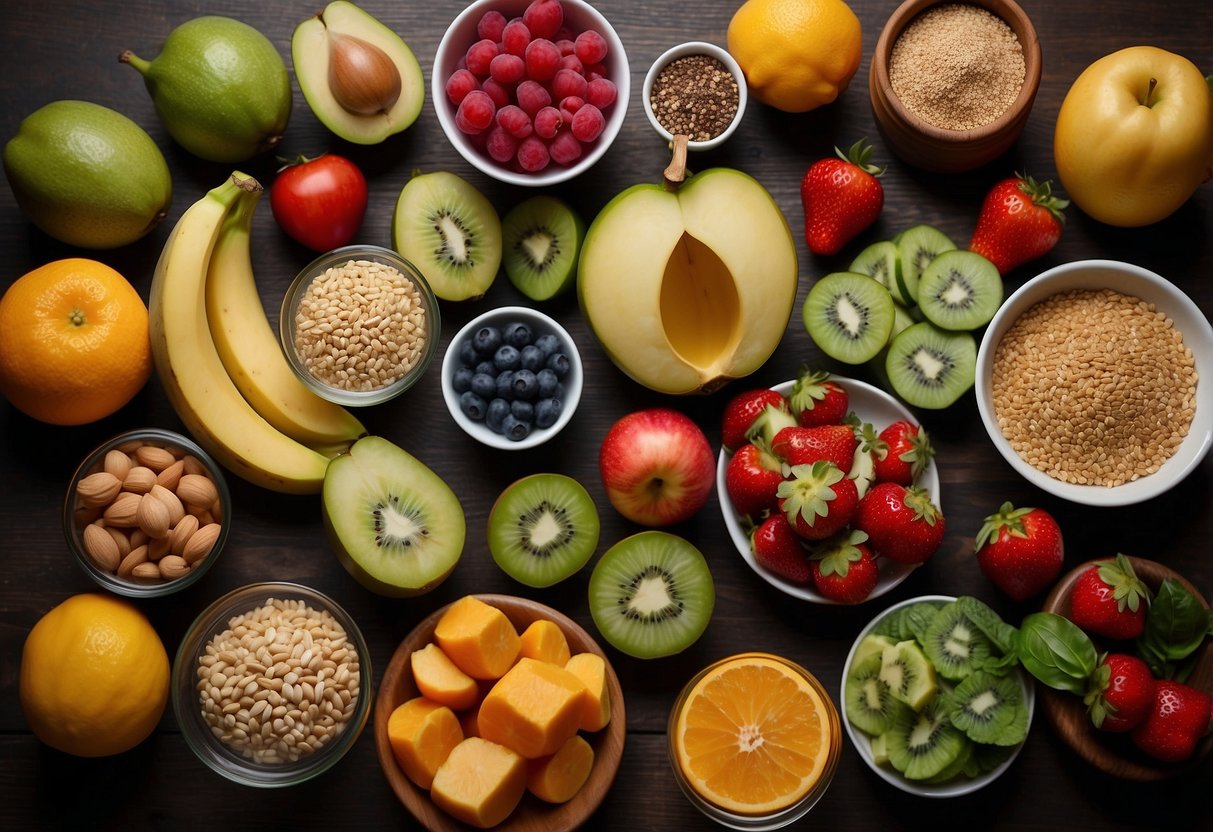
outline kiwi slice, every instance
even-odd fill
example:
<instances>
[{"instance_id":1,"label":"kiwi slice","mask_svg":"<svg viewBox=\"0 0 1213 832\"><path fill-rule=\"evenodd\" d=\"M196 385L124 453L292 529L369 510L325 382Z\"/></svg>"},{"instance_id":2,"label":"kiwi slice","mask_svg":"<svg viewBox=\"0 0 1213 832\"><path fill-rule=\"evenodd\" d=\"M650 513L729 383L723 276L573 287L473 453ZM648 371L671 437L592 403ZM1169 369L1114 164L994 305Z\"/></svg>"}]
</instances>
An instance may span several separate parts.
<instances>
[{"instance_id":1,"label":"kiwi slice","mask_svg":"<svg viewBox=\"0 0 1213 832\"><path fill-rule=\"evenodd\" d=\"M571 576L586 564L596 549L600 530L598 511L590 495L580 483L568 476L552 473L540 473L524 477L507 487L495 501L488 518L487 541L491 556L506 574L525 585L538 588L550 586Z\"/></svg>"},{"instance_id":2,"label":"kiwi slice","mask_svg":"<svg viewBox=\"0 0 1213 832\"><path fill-rule=\"evenodd\" d=\"M871 630L871 634L886 636L894 642L915 639L921 640L921 636L943 603L931 601L919 601L898 608L881 619Z\"/></svg>"},{"instance_id":3,"label":"kiwi slice","mask_svg":"<svg viewBox=\"0 0 1213 832\"><path fill-rule=\"evenodd\" d=\"M322 515L328 537L344 567L367 588L384 595L405 596L423 593L437 586L454 568L461 555L466 537L465 516L457 496L433 470L399 447L380 437L366 436L354 443L348 452L331 460L326 471L322 492Z\"/></svg>"},{"instance_id":4,"label":"kiwi slice","mask_svg":"<svg viewBox=\"0 0 1213 832\"><path fill-rule=\"evenodd\" d=\"M880 677L882 658L879 653L870 653L862 662L853 663L846 679L844 710L849 721L858 729L870 735L879 735L888 730L899 710L908 709L906 704L894 697L889 687Z\"/></svg>"},{"instance_id":5,"label":"kiwi slice","mask_svg":"<svg viewBox=\"0 0 1213 832\"><path fill-rule=\"evenodd\" d=\"M810 290L802 308L803 322L811 338L829 356L844 363L860 364L876 356L887 343L894 319L894 303L886 288L869 276L850 272L834 272L818 280Z\"/></svg>"},{"instance_id":6,"label":"kiwi slice","mask_svg":"<svg viewBox=\"0 0 1213 832\"><path fill-rule=\"evenodd\" d=\"M918 306L925 318L946 330L974 330L988 323L997 311L1003 299L1003 283L997 267L982 255L972 251L952 250L943 253L930 262L920 277L918 292Z\"/></svg>"},{"instance_id":7,"label":"kiwi slice","mask_svg":"<svg viewBox=\"0 0 1213 832\"><path fill-rule=\"evenodd\" d=\"M952 694L954 705L950 718L954 726L965 733L974 742L1004 746L1018 745L1026 738L1028 730L1028 714L1019 682L1015 679L977 670L958 683Z\"/></svg>"},{"instance_id":8,"label":"kiwi slice","mask_svg":"<svg viewBox=\"0 0 1213 832\"><path fill-rule=\"evenodd\" d=\"M905 305L910 306L918 302L920 277L931 262L943 252L953 250L957 248L954 242L942 232L930 225L920 224L903 231L894 239L898 248L897 266L895 277L897 288L895 292Z\"/></svg>"},{"instance_id":9,"label":"kiwi slice","mask_svg":"<svg viewBox=\"0 0 1213 832\"><path fill-rule=\"evenodd\" d=\"M909 780L926 780L936 776L948 768L964 751L969 742L966 736L952 725L950 718L951 705L949 696L942 692L930 700L920 712L906 710L897 716L887 733L887 749L891 764Z\"/></svg>"},{"instance_id":10,"label":"kiwi slice","mask_svg":"<svg viewBox=\"0 0 1213 832\"><path fill-rule=\"evenodd\" d=\"M991 644L982 631L972 623L957 604L953 602L946 605L937 612L922 637L923 650L936 671L945 679L961 680L980 668L991 655Z\"/></svg>"},{"instance_id":11,"label":"kiwi slice","mask_svg":"<svg viewBox=\"0 0 1213 832\"><path fill-rule=\"evenodd\" d=\"M601 556L591 575L588 592L590 612L599 631L610 644L624 653L639 658L655 658L673 655L687 648L701 636L710 621L715 601L714 583L708 564L698 549L683 538L663 531L650 530L635 534L616 543Z\"/></svg>"},{"instance_id":12,"label":"kiwi slice","mask_svg":"<svg viewBox=\"0 0 1213 832\"><path fill-rule=\"evenodd\" d=\"M544 301L563 293L574 284L580 247L585 233L585 224L581 217L564 201L548 195L536 195L516 205L502 218L503 266L507 277L516 288L532 300Z\"/></svg>"},{"instance_id":13,"label":"kiwi slice","mask_svg":"<svg viewBox=\"0 0 1213 832\"><path fill-rule=\"evenodd\" d=\"M936 695L937 686L935 669L920 646L914 640L906 640L885 648L882 652L879 679L885 683L894 697L918 712Z\"/></svg>"},{"instance_id":14,"label":"kiwi slice","mask_svg":"<svg viewBox=\"0 0 1213 832\"><path fill-rule=\"evenodd\" d=\"M977 350L976 343L970 333L945 331L924 320L907 328L891 340L886 357L885 369L894 392L910 405L926 409L941 409L950 406L972 387L975 381Z\"/></svg>"},{"instance_id":15,"label":"kiwi slice","mask_svg":"<svg viewBox=\"0 0 1213 832\"><path fill-rule=\"evenodd\" d=\"M874 655L881 656L885 648L896 644L895 640L886 635L878 634L873 632L863 637L856 648L852 660L852 666L857 667L865 662Z\"/></svg>"},{"instance_id":16,"label":"kiwi slice","mask_svg":"<svg viewBox=\"0 0 1213 832\"><path fill-rule=\"evenodd\" d=\"M471 184L457 175L446 171L438 171L426 174L416 174L405 184L398 198L392 223L394 249L421 271L436 297L450 301L474 299L484 295L496 277L502 261L502 231L500 219L488 199Z\"/></svg>"},{"instance_id":17,"label":"kiwi slice","mask_svg":"<svg viewBox=\"0 0 1213 832\"><path fill-rule=\"evenodd\" d=\"M1005 763L1015 752L1015 747L989 744L975 744L973 757L966 768L965 774L971 778L994 770Z\"/></svg>"},{"instance_id":18,"label":"kiwi slice","mask_svg":"<svg viewBox=\"0 0 1213 832\"><path fill-rule=\"evenodd\" d=\"M850 264L847 271L870 276L886 288L892 295L895 301L904 305L913 305L915 301L912 297L902 297L896 279L897 266L899 254L897 245L891 241L886 240L873 243L861 251Z\"/></svg>"},{"instance_id":19,"label":"kiwi slice","mask_svg":"<svg viewBox=\"0 0 1213 832\"><path fill-rule=\"evenodd\" d=\"M955 759L937 774L922 781L929 785L939 785L947 783L961 776L969 776L964 773L973 766L976 750L979 746L966 736L962 736L962 746Z\"/></svg>"}]
</instances>

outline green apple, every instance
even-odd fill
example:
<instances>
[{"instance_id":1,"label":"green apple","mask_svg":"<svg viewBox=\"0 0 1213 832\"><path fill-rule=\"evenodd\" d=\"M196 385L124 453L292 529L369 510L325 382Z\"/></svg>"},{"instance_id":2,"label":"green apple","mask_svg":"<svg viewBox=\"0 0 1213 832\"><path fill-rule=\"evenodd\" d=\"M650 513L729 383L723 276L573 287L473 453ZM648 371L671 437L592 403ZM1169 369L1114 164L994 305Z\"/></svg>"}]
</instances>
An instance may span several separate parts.
<instances>
[{"instance_id":1,"label":"green apple","mask_svg":"<svg viewBox=\"0 0 1213 832\"><path fill-rule=\"evenodd\" d=\"M732 168L710 168L691 177L677 189L657 184L640 184L621 192L602 209L587 231L578 266L578 295L581 309L608 356L626 374L649 389L672 394L710 392L761 367L782 340L797 293L798 265L795 244L786 220L769 193L753 177Z\"/></svg>"},{"instance_id":2,"label":"green apple","mask_svg":"<svg viewBox=\"0 0 1213 832\"><path fill-rule=\"evenodd\" d=\"M1101 57L1079 75L1064 99L1055 125L1054 156L1059 178L1071 200L1091 217L1114 226L1137 227L1160 221L1178 209L1211 174L1213 163L1213 89L1195 65L1182 56L1151 46L1135 46Z\"/></svg>"}]
</instances>

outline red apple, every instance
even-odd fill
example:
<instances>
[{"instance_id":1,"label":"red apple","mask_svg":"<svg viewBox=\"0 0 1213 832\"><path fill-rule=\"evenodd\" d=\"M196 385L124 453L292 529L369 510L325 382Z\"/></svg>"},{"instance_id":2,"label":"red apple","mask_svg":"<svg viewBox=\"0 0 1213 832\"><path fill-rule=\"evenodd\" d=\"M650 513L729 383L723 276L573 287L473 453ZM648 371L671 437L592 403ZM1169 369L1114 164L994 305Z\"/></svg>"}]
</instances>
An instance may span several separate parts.
<instances>
[{"instance_id":1,"label":"red apple","mask_svg":"<svg viewBox=\"0 0 1213 832\"><path fill-rule=\"evenodd\" d=\"M655 527L676 524L688 519L704 506L712 489L715 473L715 459L705 434L689 417L672 409L654 408L626 414L608 430L600 449L600 473L610 502L623 516L639 524Z\"/></svg>"}]
</instances>

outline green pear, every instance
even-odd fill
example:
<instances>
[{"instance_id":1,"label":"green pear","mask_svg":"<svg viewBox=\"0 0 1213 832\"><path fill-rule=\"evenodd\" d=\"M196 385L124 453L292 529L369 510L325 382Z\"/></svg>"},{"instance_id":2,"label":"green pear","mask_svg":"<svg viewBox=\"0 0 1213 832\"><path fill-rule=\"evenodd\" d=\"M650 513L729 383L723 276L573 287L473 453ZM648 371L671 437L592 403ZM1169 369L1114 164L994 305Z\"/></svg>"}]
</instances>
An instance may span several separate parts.
<instances>
[{"instance_id":1,"label":"green pear","mask_svg":"<svg viewBox=\"0 0 1213 832\"><path fill-rule=\"evenodd\" d=\"M164 128L187 151L205 160L229 163L241 162L278 145L290 117L292 89L284 61L272 43L257 30L235 19L219 16L202 16L183 23L169 34L158 57L148 62L127 49L118 58L141 72Z\"/></svg>"},{"instance_id":2,"label":"green pear","mask_svg":"<svg viewBox=\"0 0 1213 832\"><path fill-rule=\"evenodd\" d=\"M129 244L147 234L165 217L171 200L171 177L165 159L154 141L140 126L122 114L97 104L79 100L62 100L49 103L25 118L4 149L3 166L18 205L37 227L57 240L83 248L106 249Z\"/></svg>"}]
</instances>

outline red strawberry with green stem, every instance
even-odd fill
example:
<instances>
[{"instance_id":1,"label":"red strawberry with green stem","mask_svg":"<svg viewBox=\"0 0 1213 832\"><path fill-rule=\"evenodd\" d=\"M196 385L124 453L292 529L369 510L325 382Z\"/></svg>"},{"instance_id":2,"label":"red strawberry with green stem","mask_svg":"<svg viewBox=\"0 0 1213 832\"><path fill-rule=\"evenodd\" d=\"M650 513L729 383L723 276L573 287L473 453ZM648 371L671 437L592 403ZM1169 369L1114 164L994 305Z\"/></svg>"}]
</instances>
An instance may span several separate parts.
<instances>
[{"instance_id":1,"label":"red strawberry with green stem","mask_svg":"<svg viewBox=\"0 0 1213 832\"><path fill-rule=\"evenodd\" d=\"M807 427L822 425L841 424L847 415L849 407L849 397L845 389L835 382L829 380L829 372L802 370L795 381L789 399L792 413L796 416L800 425Z\"/></svg>"},{"instance_id":2,"label":"red strawberry with green stem","mask_svg":"<svg viewBox=\"0 0 1213 832\"><path fill-rule=\"evenodd\" d=\"M840 531L851 522L859 502L855 483L834 463L822 460L811 464L795 465L791 467L790 474L778 488L779 509L785 516L798 535L809 540L823 540Z\"/></svg>"},{"instance_id":3,"label":"red strawberry with green stem","mask_svg":"<svg viewBox=\"0 0 1213 832\"><path fill-rule=\"evenodd\" d=\"M917 486L906 487L896 483L878 483L871 488L860 502L854 522L856 527L867 533L870 545L878 555L903 564L919 564L929 559L940 546L945 532L945 519L926 490Z\"/></svg>"},{"instance_id":4,"label":"red strawberry with green stem","mask_svg":"<svg viewBox=\"0 0 1213 832\"><path fill-rule=\"evenodd\" d=\"M739 514L748 516L756 520L762 517L764 513L777 508L776 492L784 478L780 461L757 444L747 442L733 454L726 465L725 480L726 491L734 509Z\"/></svg>"},{"instance_id":5,"label":"red strawberry with green stem","mask_svg":"<svg viewBox=\"0 0 1213 832\"><path fill-rule=\"evenodd\" d=\"M1098 729L1110 732L1123 733L1131 731L1144 721L1154 704L1156 681L1148 665L1139 657L1123 653L1109 653L1104 656L1091 677L1084 701L1093 724Z\"/></svg>"},{"instance_id":6,"label":"red strawberry with green stem","mask_svg":"<svg viewBox=\"0 0 1213 832\"><path fill-rule=\"evenodd\" d=\"M877 482L895 482L907 486L913 484L931 463L935 453L926 431L919 425L903 419L893 422L879 433L880 444L874 446L875 475Z\"/></svg>"},{"instance_id":7,"label":"red strawberry with green stem","mask_svg":"<svg viewBox=\"0 0 1213 832\"><path fill-rule=\"evenodd\" d=\"M1071 621L1086 632L1119 640L1136 639L1144 630L1146 614L1150 598L1149 590L1136 575L1130 561L1121 553L1113 559L1100 561L1087 568L1077 579L1071 592Z\"/></svg>"},{"instance_id":8,"label":"red strawberry with green stem","mask_svg":"<svg viewBox=\"0 0 1213 832\"><path fill-rule=\"evenodd\" d=\"M732 452L740 448L748 441L747 435L757 418L767 406L772 406L783 412L789 412L788 400L780 393L770 389L758 389L745 391L734 396L726 403L722 418L722 444L726 451Z\"/></svg>"},{"instance_id":9,"label":"red strawberry with green stem","mask_svg":"<svg viewBox=\"0 0 1213 832\"><path fill-rule=\"evenodd\" d=\"M975 541L975 554L982 573L1012 599L1022 602L1045 589L1055 581L1063 566L1064 546L1061 530L1053 517L1041 508L1016 508L1006 501L995 514L986 517Z\"/></svg>"},{"instance_id":10,"label":"red strawberry with green stem","mask_svg":"<svg viewBox=\"0 0 1213 832\"><path fill-rule=\"evenodd\" d=\"M1039 258L1052 249L1060 238L1064 222L1063 210L1069 202L1052 194L1051 181L1038 182L1031 177L1017 174L996 184L985 197L969 249L989 259L1003 276L1020 264Z\"/></svg>"},{"instance_id":11,"label":"red strawberry with green stem","mask_svg":"<svg viewBox=\"0 0 1213 832\"><path fill-rule=\"evenodd\" d=\"M813 582L818 592L828 599L845 604L855 604L866 600L874 590L879 579L879 569L873 552L866 544L867 536L863 531L851 530L826 541L812 553L810 560Z\"/></svg>"},{"instance_id":12,"label":"red strawberry with green stem","mask_svg":"<svg viewBox=\"0 0 1213 832\"><path fill-rule=\"evenodd\" d=\"M805 465L824 460L831 462L843 471L850 470L858 443L852 426L839 424L808 427L792 426L781 429L770 444L771 451L789 466Z\"/></svg>"},{"instance_id":13,"label":"red strawberry with green stem","mask_svg":"<svg viewBox=\"0 0 1213 832\"><path fill-rule=\"evenodd\" d=\"M1154 700L1144 720L1130 734L1131 741L1141 750L1152 757L1167 762L1181 762L1192 757L1197 743L1208 733L1213 715L1213 699L1202 691L1183 683L1165 679L1156 681Z\"/></svg>"},{"instance_id":14,"label":"red strawberry with green stem","mask_svg":"<svg viewBox=\"0 0 1213 832\"><path fill-rule=\"evenodd\" d=\"M884 170L870 163L873 147L861 138L845 152L835 147L837 156L816 161L806 172L801 183L801 194L805 217L805 236L809 251L819 255L831 255L840 251L845 244L874 223L880 214L884 203L884 190L878 179Z\"/></svg>"},{"instance_id":15,"label":"red strawberry with green stem","mask_svg":"<svg viewBox=\"0 0 1213 832\"><path fill-rule=\"evenodd\" d=\"M804 541L792 528L783 514L773 513L751 530L750 539L751 551L756 561L763 567L779 577L796 585L808 585L813 581L807 553L804 547Z\"/></svg>"}]
</instances>

